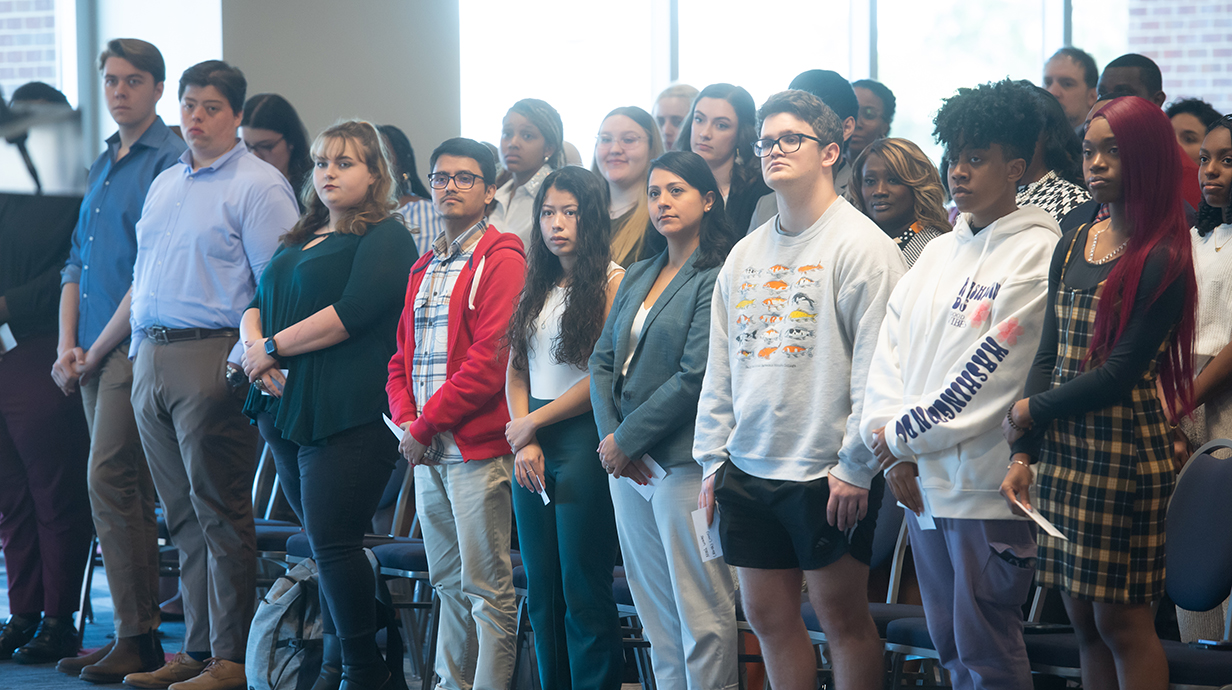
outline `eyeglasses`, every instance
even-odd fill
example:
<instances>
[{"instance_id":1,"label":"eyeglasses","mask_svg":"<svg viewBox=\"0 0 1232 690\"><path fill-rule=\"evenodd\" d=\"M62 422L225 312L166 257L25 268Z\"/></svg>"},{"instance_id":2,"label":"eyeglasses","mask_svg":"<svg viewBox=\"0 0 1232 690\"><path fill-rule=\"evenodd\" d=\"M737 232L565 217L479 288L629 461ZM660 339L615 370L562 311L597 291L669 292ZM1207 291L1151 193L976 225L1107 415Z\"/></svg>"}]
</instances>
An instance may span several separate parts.
<instances>
[{"instance_id":1,"label":"eyeglasses","mask_svg":"<svg viewBox=\"0 0 1232 690\"><path fill-rule=\"evenodd\" d=\"M449 181L453 180L457 189L462 190L466 190L472 188L477 180L483 180L483 177L469 172L460 172L453 175L441 172L435 172L428 175L428 179L431 186L436 189L445 189L448 185Z\"/></svg>"},{"instance_id":2,"label":"eyeglasses","mask_svg":"<svg viewBox=\"0 0 1232 690\"><path fill-rule=\"evenodd\" d=\"M267 154L271 152L286 138L280 135L277 139L250 144L248 142L244 142L247 149L250 153L259 154L263 153Z\"/></svg>"},{"instance_id":3,"label":"eyeglasses","mask_svg":"<svg viewBox=\"0 0 1232 690\"><path fill-rule=\"evenodd\" d=\"M804 139L812 140L820 144L824 143L819 138L799 133L789 133L775 139L767 138L758 139L753 142L753 149L754 155L760 158L768 157L777 144L782 154L790 154L799 150Z\"/></svg>"},{"instance_id":4,"label":"eyeglasses","mask_svg":"<svg viewBox=\"0 0 1232 690\"><path fill-rule=\"evenodd\" d=\"M622 146L627 148L635 146L646 139L643 137L632 135L628 135L617 138L609 135L600 135L597 139L597 143L599 147L610 148L618 140Z\"/></svg>"}]
</instances>

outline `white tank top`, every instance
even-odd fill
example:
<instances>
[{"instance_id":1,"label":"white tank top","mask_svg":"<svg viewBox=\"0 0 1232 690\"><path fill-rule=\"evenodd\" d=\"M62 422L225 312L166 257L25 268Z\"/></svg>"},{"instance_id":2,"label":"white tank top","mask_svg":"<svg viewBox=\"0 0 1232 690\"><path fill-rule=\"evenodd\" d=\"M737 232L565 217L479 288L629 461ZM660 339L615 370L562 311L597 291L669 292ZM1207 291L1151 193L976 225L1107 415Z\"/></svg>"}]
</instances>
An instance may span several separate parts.
<instances>
[{"instance_id":1,"label":"white tank top","mask_svg":"<svg viewBox=\"0 0 1232 690\"><path fill-rule=\"evenodd\" d=\"M587 368L555 362L552 357L552 349L560 333L560 321L564 311L566 289L556 285L549 293L538 317L535 332L530 338L528 360L530 395L539 400L554 400L590 374ZM617 272L623 273L623 269L613 261L609 266L608 277L609 281Z\"/></svg>"}]
</instances>

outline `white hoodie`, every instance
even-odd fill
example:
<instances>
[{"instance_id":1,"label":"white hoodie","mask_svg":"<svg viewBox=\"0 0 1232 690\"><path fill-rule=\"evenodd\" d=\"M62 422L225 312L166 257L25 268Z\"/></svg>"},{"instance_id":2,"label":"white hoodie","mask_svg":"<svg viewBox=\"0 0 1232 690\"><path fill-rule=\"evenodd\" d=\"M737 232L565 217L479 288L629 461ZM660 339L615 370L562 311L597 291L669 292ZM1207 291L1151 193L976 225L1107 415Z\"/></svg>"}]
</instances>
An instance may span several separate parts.
<instances>
[{"instance_id":1,"label":"white hoodie","mask_svg":"<svg viewBox=\"0 0 1232 690\"><path fill-rule=\"evenodd\" d=\"M888 446L899 460L915 462L935 517L975 519L1010 519L1014 517L999 492L1011 454L1000 427L1008 407L1021 397L1027 374L1040 340L1048 290L1048 274L1053 251L1061 233L1055 219L1038 207L1026 206L998 220L973 236L966 213L960 216L953 231L932 241L892 293L868 376L860 433L871 449L874 429L885 427Z\"/></svg>"}]
</instances>

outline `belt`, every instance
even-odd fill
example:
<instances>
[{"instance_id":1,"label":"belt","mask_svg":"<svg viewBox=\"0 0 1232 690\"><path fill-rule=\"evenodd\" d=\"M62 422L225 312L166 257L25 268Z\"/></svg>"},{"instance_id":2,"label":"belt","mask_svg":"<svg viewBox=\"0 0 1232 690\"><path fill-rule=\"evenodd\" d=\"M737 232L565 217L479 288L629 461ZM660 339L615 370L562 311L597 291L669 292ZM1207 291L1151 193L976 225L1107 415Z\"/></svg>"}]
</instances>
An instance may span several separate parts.
<instances>
[{"instance_id":1,"label":"belt","mask_svg":"<svg viewBox=\"0 0 1232 690\"><path fill-rule=\"evenodd\" d=\"M237 329L232 328L214 329L200 328L172 329L161 326L152 326L143 329L147 337L155 342L164 344L183 341L188 341L219 337L238 337L239 333Z\"/></svg>"}]
</instances>

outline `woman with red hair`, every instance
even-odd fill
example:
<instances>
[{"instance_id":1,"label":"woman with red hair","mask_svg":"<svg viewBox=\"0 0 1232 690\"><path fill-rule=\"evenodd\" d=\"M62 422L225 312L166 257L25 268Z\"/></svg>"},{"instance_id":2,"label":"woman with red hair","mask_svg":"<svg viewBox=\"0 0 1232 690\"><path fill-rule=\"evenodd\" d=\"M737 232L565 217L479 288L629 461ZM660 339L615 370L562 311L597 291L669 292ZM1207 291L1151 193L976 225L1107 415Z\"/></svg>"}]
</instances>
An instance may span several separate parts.
<instances>
[{"instance_id":1,"label":"woman with red hair","mask_svg":"<svg viewBox=\"0 0 1232 690\"><path fill-rule=\"evenodd\" d=\"M1181 415L1191 411L1196 292L1190 239L1181 202L1180 157L1168 119L1157 106L1135 96L1113 99L1093 116L1082 143L1084 178L1094 199L1109 206L1110 218L1069 231L1059 243L1052 259L1044 332L1026 387L1026 397L1009 408L1003 425L1014 452L1001 491L1016 512L1028 505L1033 464L1038 468L1039 512L1059 528L1068 541L1039 534L1038 585L1059 589L1079 640L1083 687L1168 688L1167 661L1154 629L1151 602L1161 598L1164 590L1164 521L1175 481L1169 425L1156 383Z\"/></svg>"}]
</instances>

